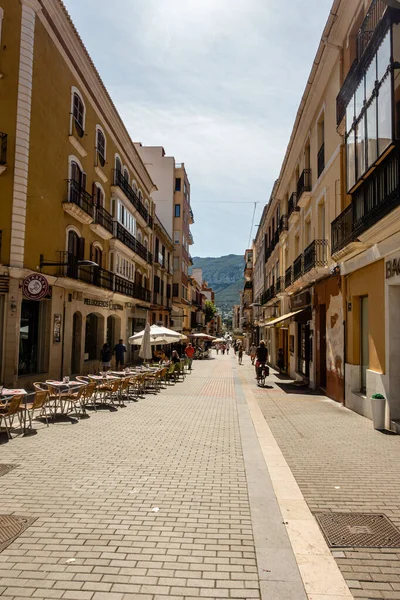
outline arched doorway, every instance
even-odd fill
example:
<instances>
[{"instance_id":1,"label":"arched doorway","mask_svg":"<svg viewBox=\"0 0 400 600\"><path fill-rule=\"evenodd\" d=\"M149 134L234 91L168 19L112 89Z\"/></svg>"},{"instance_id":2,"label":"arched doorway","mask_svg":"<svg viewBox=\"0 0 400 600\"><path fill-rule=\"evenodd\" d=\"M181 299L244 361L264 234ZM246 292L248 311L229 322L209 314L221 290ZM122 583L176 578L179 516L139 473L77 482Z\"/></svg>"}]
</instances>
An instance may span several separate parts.
<instances>
[{"instance_id":1,"label":"arched doorway","mask_svg":"<svg viewBox=\"0 0 400 600\"><path fill-rule=\"evenodd\" d=\"M82 314L79 312L75 312L73 316L72 333L71 361L71 373L75 374L80 372L81 368L81 350L82 328Z\"/></svg>"}]
</instances>

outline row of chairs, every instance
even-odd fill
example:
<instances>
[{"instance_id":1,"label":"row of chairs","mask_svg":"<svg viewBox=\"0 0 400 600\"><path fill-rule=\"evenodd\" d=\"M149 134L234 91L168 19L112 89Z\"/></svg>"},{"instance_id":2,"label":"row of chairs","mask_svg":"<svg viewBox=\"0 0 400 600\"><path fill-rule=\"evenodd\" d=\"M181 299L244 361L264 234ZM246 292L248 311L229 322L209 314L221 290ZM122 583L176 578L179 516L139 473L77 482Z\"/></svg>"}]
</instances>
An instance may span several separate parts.
<instances>
[{"instance_id":1,"label":"row of chairs","mask_svg":"<svg viewBox=\"0 0 400 600\"><path fill-rule=\"evenodd\" d=\"M58 386L52 385L51 381L34 383L35 393L32 400L24 401L24 395L16 395L0 406L0 429L3 421L8 436L10 439L15 417L19 419L19 425L25 433L27 429L32 430L34 418L45 418L47 426L49 425L49 418L54 421L57 413L67 415L73 413L81 417L86 415L86 407L90 405L93 410L97 410L98 405L122 406L125 400L137 400L149 392L158 392L165 386L185 378L186 372L190 370L190 361L186 361L159 368L157 371L129 374L123 377L107 380L94 381L86 376L77 376L76 378L81 384L77 390L63 390Z\"/></svg>"}]
</instances>

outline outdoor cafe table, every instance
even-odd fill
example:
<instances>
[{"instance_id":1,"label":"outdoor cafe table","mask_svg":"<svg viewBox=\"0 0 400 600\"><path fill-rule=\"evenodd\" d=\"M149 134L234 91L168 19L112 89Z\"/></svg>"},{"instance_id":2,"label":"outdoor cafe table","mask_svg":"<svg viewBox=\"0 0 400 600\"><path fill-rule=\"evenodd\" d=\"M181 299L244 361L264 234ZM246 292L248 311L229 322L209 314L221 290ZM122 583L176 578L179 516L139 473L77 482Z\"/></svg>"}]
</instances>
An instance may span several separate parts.
<instances>
[{"instance_id":1,"label":"outdoor cafe table","mask_svg":"<svg viewBox=\"0 0 400 600\"><path fill-rule=\"evenodd\" d=\"M27 393L28 392L24 389L13 389L3 388L1 391L1 396L7 396L22 395L26 395Z\"/></svg>"},{"instance_id":2,"label":"outdoor cafe table","mask_svg":"<svg viewBox=\"0 0 400 600\"><path fill-rule=\"evenodd\" d=\"M58 390L58 397L55 402L54 409L54 413L57 413L58 404L60 409L60 413L63 414L64 412L64 408L62 402L62 393L79 386L85 385L85 383L80 381L71 380L68 382L63 381L59 381L47 380L45 384L52 386Z\"/></svg>"}]
</instances>

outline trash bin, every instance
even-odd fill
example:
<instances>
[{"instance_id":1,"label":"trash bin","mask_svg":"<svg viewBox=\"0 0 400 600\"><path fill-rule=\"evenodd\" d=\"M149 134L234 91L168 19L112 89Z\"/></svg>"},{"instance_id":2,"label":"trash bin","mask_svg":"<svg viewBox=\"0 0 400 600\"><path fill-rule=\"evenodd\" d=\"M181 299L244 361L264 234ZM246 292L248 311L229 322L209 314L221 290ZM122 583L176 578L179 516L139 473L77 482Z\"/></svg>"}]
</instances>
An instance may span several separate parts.
<instances>
[{"instance_id":1,"label":"trash bin","mask_svg":"<svg viewBox=\"0 0 400 600\"><path fill-rule=\"evenodd\" d=\"M386 401L384 397L380 394L374 394L371 398L372 420L374 429L379 430L385 430L385 415Z\"/></svg>"}]
</instances>

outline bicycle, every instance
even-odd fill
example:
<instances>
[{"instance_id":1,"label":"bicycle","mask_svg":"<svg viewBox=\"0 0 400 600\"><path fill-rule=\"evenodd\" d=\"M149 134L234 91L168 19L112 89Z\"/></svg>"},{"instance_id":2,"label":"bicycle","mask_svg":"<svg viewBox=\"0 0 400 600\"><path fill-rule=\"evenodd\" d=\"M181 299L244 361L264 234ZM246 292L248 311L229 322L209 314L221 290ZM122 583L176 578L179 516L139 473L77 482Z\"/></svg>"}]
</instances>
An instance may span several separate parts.
<instances>
[{"instance_id":1,"label":"bicycle","mask_svg":"<svg viewBox=\"0 0 400 600\"><path fill-rule=\"evenodd\" d=\"M265 387L265 380L266 378L269 374L269 369L267 365L266 364L262 364L257 367L257 385L261 387Z\"/></svg>"}]
</instances>

